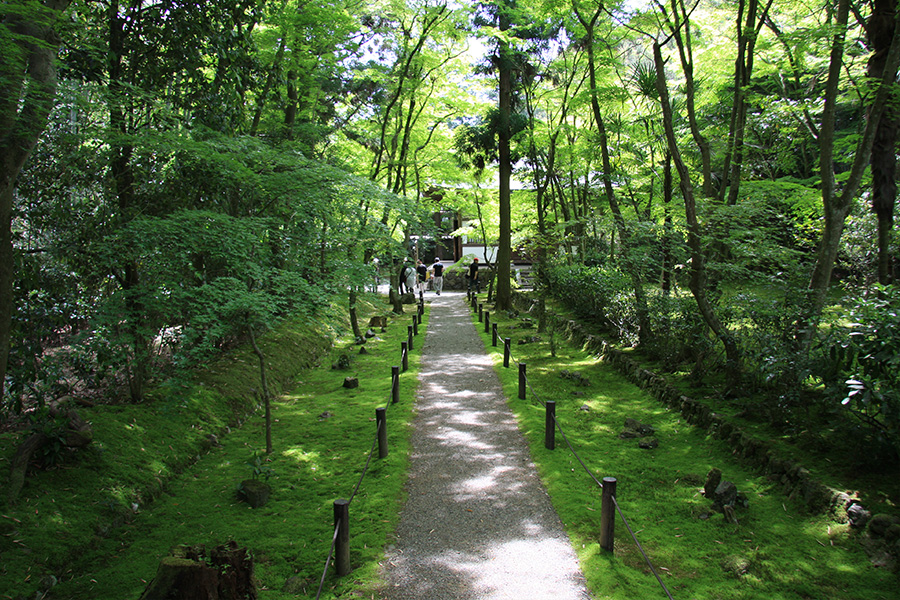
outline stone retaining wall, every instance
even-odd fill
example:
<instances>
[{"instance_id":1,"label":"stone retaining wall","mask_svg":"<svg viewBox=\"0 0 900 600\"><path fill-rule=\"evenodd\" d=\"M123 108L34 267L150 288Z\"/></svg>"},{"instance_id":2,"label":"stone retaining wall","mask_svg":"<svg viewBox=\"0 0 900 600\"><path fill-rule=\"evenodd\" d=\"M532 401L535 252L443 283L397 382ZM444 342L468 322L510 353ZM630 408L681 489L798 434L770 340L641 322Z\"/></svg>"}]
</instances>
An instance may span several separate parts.
<instances>
[{"instance_id":1,"label":"stone retaining wall","mask_svg":"<svg viewBox=\"0 0 900 600\"><path fill-rule=\"evenodd\" d=\"M577 321L547 313L548 324L588 352L598 355L600 359L611 364L630 381L645 390L665 405L680 412L688 423L706 430L715 438L725 441L734 449L734 453L780 484L783 492L791 498L801 501L813 513L830 513L840 522L847 522L846 510L856 499L843 491L832 488L814 478L806 468L796 462L779 457L771 444L752 436L703 403L684 395L661 376L643 367L600 336L590 333ZM513 297L519 310L531 311L536 303L527 296L518 293Z\"/></svg>"}]
</instances>

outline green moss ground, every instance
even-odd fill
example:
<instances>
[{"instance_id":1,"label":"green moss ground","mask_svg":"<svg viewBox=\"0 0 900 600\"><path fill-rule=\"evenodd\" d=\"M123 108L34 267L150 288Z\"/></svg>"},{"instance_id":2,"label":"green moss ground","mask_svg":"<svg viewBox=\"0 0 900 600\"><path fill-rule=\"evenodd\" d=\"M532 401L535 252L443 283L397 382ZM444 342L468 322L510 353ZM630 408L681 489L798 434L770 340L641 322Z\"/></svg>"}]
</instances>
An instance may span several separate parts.
<instances>
[{"instance_id":1,"label":"green moss ground","mask_svg":"<svg viewBox=\"0 0 900 600\"><path fill-rule=\"evenodd\" d=\"M344 341L318 368L280 377L283 394L273 409L275 450L266 463L272 470L273 499L256 511L236 499L237 485L252 472L246 463L265 446L263 419L256 415L221 438L223 446L210 448L206 437L236 420L236 407L254 403L256 364L249 353L210 368L202 386L187 386L185 395L164 392L147 404L98 407L89 414L96 433L94 448L60 469L30 476L20 504L0 509L0 597L34 596L52 574L59 581L47 598L137 598L172 545L186 543L219 544L232 539L253 551L263 599L314 597L331 541L333 501L350 495L374 440L376 407L388 403L390 365L399 364L399 342L405 338L408 316L395 320L381 339L370 342L371 356L358 356L353 346L351 371L333 371L329 366L348 345ZM500 318L501 332L513 339L513 357L528 364L529 380L539 397L557 401L557 415L579 455L598 478L615 476L621 508L676 599L895 599L898 576L872 566L848 527L808 513L782 495L769 481L734 460L728 447L696 430L596 359L559 341L557 357L550 357L546 333L543 342L517 345L518 338L536 335L535 329L512 329L516 322ZM544 410L535 397L517 401L517 368L501 368L502 354L485 335L486 348L493 353L507 393L555 505L578 552L590 587L598 599L665 598L621 522L617 521L615 555L599 550L600 492L558 435L554 452L543 448ZM418 352L413 352L410 372L401 375L401 401L387 410L391 456L374 460L350 509L353 574L338 581L329 573L322 598L372 597L378 583L377 565L402 507ZM727 524L720 514L701 520L709 505L700 492L707 471L716 466L750 498L750 509L738 510L739 526ZM656 426L660 448L640 450L635 439L618 439L626 416ZM300 355L309 345L309 324L297 324L265 352L290 364L301 359L273 349L294 346ZM591 380L585 388L559 376L561 369L578 370ZM348 391L339 385L347 374L360 377L361 388ZM9 436L0 442L3 457L12 455L13 441Z\"/></svg>"},{"instance_id":2,"label":"green moss ground","mask_svg":"<svg viewBox=\"0 0 900 600\"><path fill-rule=\"evenodd\" d=\"M675 598L820 600L859 599L874 600L896 598L898 575L873 566L848 527L820 515L812 515L780 493L773 483L736 460L727 446L696 429L597 359L562 342L557 335L557 357L550 357L549 334L537 334L535 329L519 329L522 321L490 315L499 325L501 343L493 349L489 335L482 334L487 349L493 351L504 388L554 503L579 554L588 583L597 599L662 598L666 597L621 521L616 520L616 552L612 555L599 549L601 493L557 433L557 448L551 451L544 448L545 409L529 390L526 400L518 400L518 371L515 362L507 369L502 367L502 337L511 337L513 359L526 363L529 383L541 400L556 400L556 415L577 452L598 479L608 476L617 478L618 501L633 530ZM700 515L708 512L710 504L700 492L710 468L717 467L749 497L750 507L738 510L739 526L728 524L720 513L703 520ZM653 450L639 449L637 439L618 439L626 416L654 426L661 446ZM562 369L579 371L591 381L585 388L559 376ZM539 335L544 341L518 345L518 339Z\"/></svg>"},{"instance_id":3,"label":"green moss ground","mask_svg":"<svg viewBox=\"0 0 900 600\"><path fill-rule=\"evenodd\" d=\"M141 405L99 406L84 413L96 431L94 447L56 470L30 475L19 504L0 510L0 597L32 596L56 581L46 598L91 599L137 598L156 570L159 559L177 544L217 545L233 539L253 552L263 598L294 598L304 590L314 595L330 547L333 501L352 494L375 438L375 408L390 401L390 366L400 364L400 340L405 340L409 315L393 320L385 332L368 343L369 355L357 355L358 347L340 341L332 355L322 354L330 334L341 334L342 324L325 333L321 324L292 323L264 339L270 377L282 395L273 403L273 452L265 462L272 470L273 497L265 507L254 510L236 498L239 481L250 477L252 457L265 448L264 420L258 413L223 435L242 415L240 408L254 404L259 365L248 351L239 352L200 375L199 384L158 391L156 399ZM376 456L350 508L354 573L339 582L328 576L324 598L374 582L378 557L399 513L408 451L409 421L412 417L418 353L412 352L409 371L401 375L401 401L388 409L389 457L380 461ZM351 356L352 366L348 372L329 368L341 351ZM8 435L0 447L8 462L17 441ZM348 374L360 378L360 387L349 391L340 385ZM209 446L209 433L220 434L221 446ZM299 370L321 360L322 367ZM290 578L295 589L281 591Z\"/></svg>"}]
</instances>

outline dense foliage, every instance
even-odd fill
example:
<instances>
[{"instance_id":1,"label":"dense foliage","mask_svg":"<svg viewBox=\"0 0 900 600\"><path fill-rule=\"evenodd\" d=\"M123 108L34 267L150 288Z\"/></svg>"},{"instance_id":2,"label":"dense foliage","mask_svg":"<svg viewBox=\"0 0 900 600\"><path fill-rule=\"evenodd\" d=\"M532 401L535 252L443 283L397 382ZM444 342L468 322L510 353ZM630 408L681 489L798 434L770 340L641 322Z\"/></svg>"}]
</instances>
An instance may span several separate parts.
<instances>
[{"instance_id":1,"label":"dense foliage","mask_svg":"<svg viewBox=\"0 0 900 600\"><path fill-rule=\"evenodd\" d=\"M894 227L897 116L892 108L900 45L896 44L894 0L797 2L647 0L622 2L506 0L457 6L443 0L303 3L256 0L85 2L18 0L2 7L3 232L10 237L0 245L0 340L4 418L68 394L104 389L140 401L149 382L204 363L216 352L295 313L313 313L335 294L345 294L352 314L357 289L372 281L374 258L389 268L428 234L429 214L438 209L458 211L501 257L521 248L532 255L539 288L570 302L626 342L646 350L668 369L689 371L697 381L720 378L725 396L758 398L753 409L790 429L811 407L898 449L894 279L899 254Z\"/></svg>"}]
</instances>

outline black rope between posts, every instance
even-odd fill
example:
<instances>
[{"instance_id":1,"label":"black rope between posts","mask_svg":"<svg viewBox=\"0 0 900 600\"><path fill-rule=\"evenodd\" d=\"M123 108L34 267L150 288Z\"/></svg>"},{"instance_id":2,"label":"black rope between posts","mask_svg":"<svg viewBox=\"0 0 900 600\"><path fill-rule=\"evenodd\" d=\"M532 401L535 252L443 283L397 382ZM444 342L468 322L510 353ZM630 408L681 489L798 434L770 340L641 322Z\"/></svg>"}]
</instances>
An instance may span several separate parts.
<instances>
[{"instance_id":1,"label":"black rope between posts","mask_svg":"<svg viewBox=\"0 0 900 600\"><path fill-rule=\"evenodd\" d=\"M616 510L654 576L655 576L662 589L670 600L674 600L673 597L646 553L626 519L622 510L619 505L615 496L611 496ZM567 436L555 414L551 415L552 420L553 419L555 427L562 436L569 449L585 471L600 489L604 487L602 483L587 466L575 449ZM546 409L546 402L539 396L525 373L524 375L526 387L528 388L534 398ZM512 355L511 347L509 350L509 355L512 361L518 366L522 364Z\"/></svg>"},{"instance_id":2,"label":"black rope between posts","mask_svg":"<svg viewBox=\"0 0 900 600\"><path fill-rule=\"evenodd\" d=\"M348 505L351 504L361 485L370 465L372 457L378 441L378 434L383 426L383 422L377 424L376 434L367 457L365 465L358 481L348 501Z\"/></svg>"},{"instance_id":3,"label":"black rope between posts","mask_svg":"<svg viewBox=\"0 0 900 600\"><path fill-rule=\"evenodd\" d=\"M577 452L563 429L561 424L554 414L552 416L555 427L560 433L567 446L585 471L602 491L603 484L588 467L584 461ZM526 373L525 378L526 385L536 400L546 409L546 403L536 392L530 382ZM520 364L510 353L510 356L517 366Z\"/></svg>"},{"instance_id":4,"label":"black rope between posts","mask_svg":"<svg viewBox=\"0 0 900 600\"><path fill-rule=\"evenodd\" d=\"M671 594L640 543L625 517L623 512L620 507L615 496L611 496L613 502L617 512L622 520L650 569L653 574L670 600L674 600Z\"/></svg>"},{"instance_id":5,"label":"black rope between posts","mask_svg":"<svg viewBox=\"0 0 900 600\"><path fill-rule=\"evenodd\" d=\"M327 573L329 567L334 554L334 550L341 525L341 520L338 520L335 527L330 549L320 581L316 596L316 600L319 600Z\"/></svg>"},{"instance_id":6,"label":"black rope between posts","mask_svg":"<svg viewBox=\"0 0 900 600\"><path fill-rule=\"evenodd\" d=\"M364 466L359 478L348 501L348 506L352 503L366 475L376 448L377 447L379 434L386 423L382 421L377 424L376 432ZM320 581L319 587L315 599L319 600L327 573L332 560L341 522L339 519L336 525L329 553L327 557ZM393 402L389 399L385 406L385 414L392 403ZM393 376L392 378L390 395L393 395Z\"/></svg>"}]
</instances>

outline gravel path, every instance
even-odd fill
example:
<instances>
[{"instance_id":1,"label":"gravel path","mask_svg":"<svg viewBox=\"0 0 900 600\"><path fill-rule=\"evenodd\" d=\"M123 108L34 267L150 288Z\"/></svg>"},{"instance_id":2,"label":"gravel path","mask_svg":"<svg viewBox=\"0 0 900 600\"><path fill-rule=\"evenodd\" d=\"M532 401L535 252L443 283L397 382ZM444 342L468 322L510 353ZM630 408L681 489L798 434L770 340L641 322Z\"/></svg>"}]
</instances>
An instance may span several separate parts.
<instances>
[{"instance_id":1,"label":"gravel path","mask_svg":"<svg viewBox=\"0 0 900 600\"><path fill-rule=\"evenodd\" d=\"M414 429L407 503L403 509L394 544L388 548L381 570L386 584L378 597L387 600L540 600L585 600L590 598L574 552L531 461L527 446L505 401L500 384L471 319L464 294L447 292L440 296L429 294L431 312L422 351L421 384Z\"/></svg>"}]
</instances>

